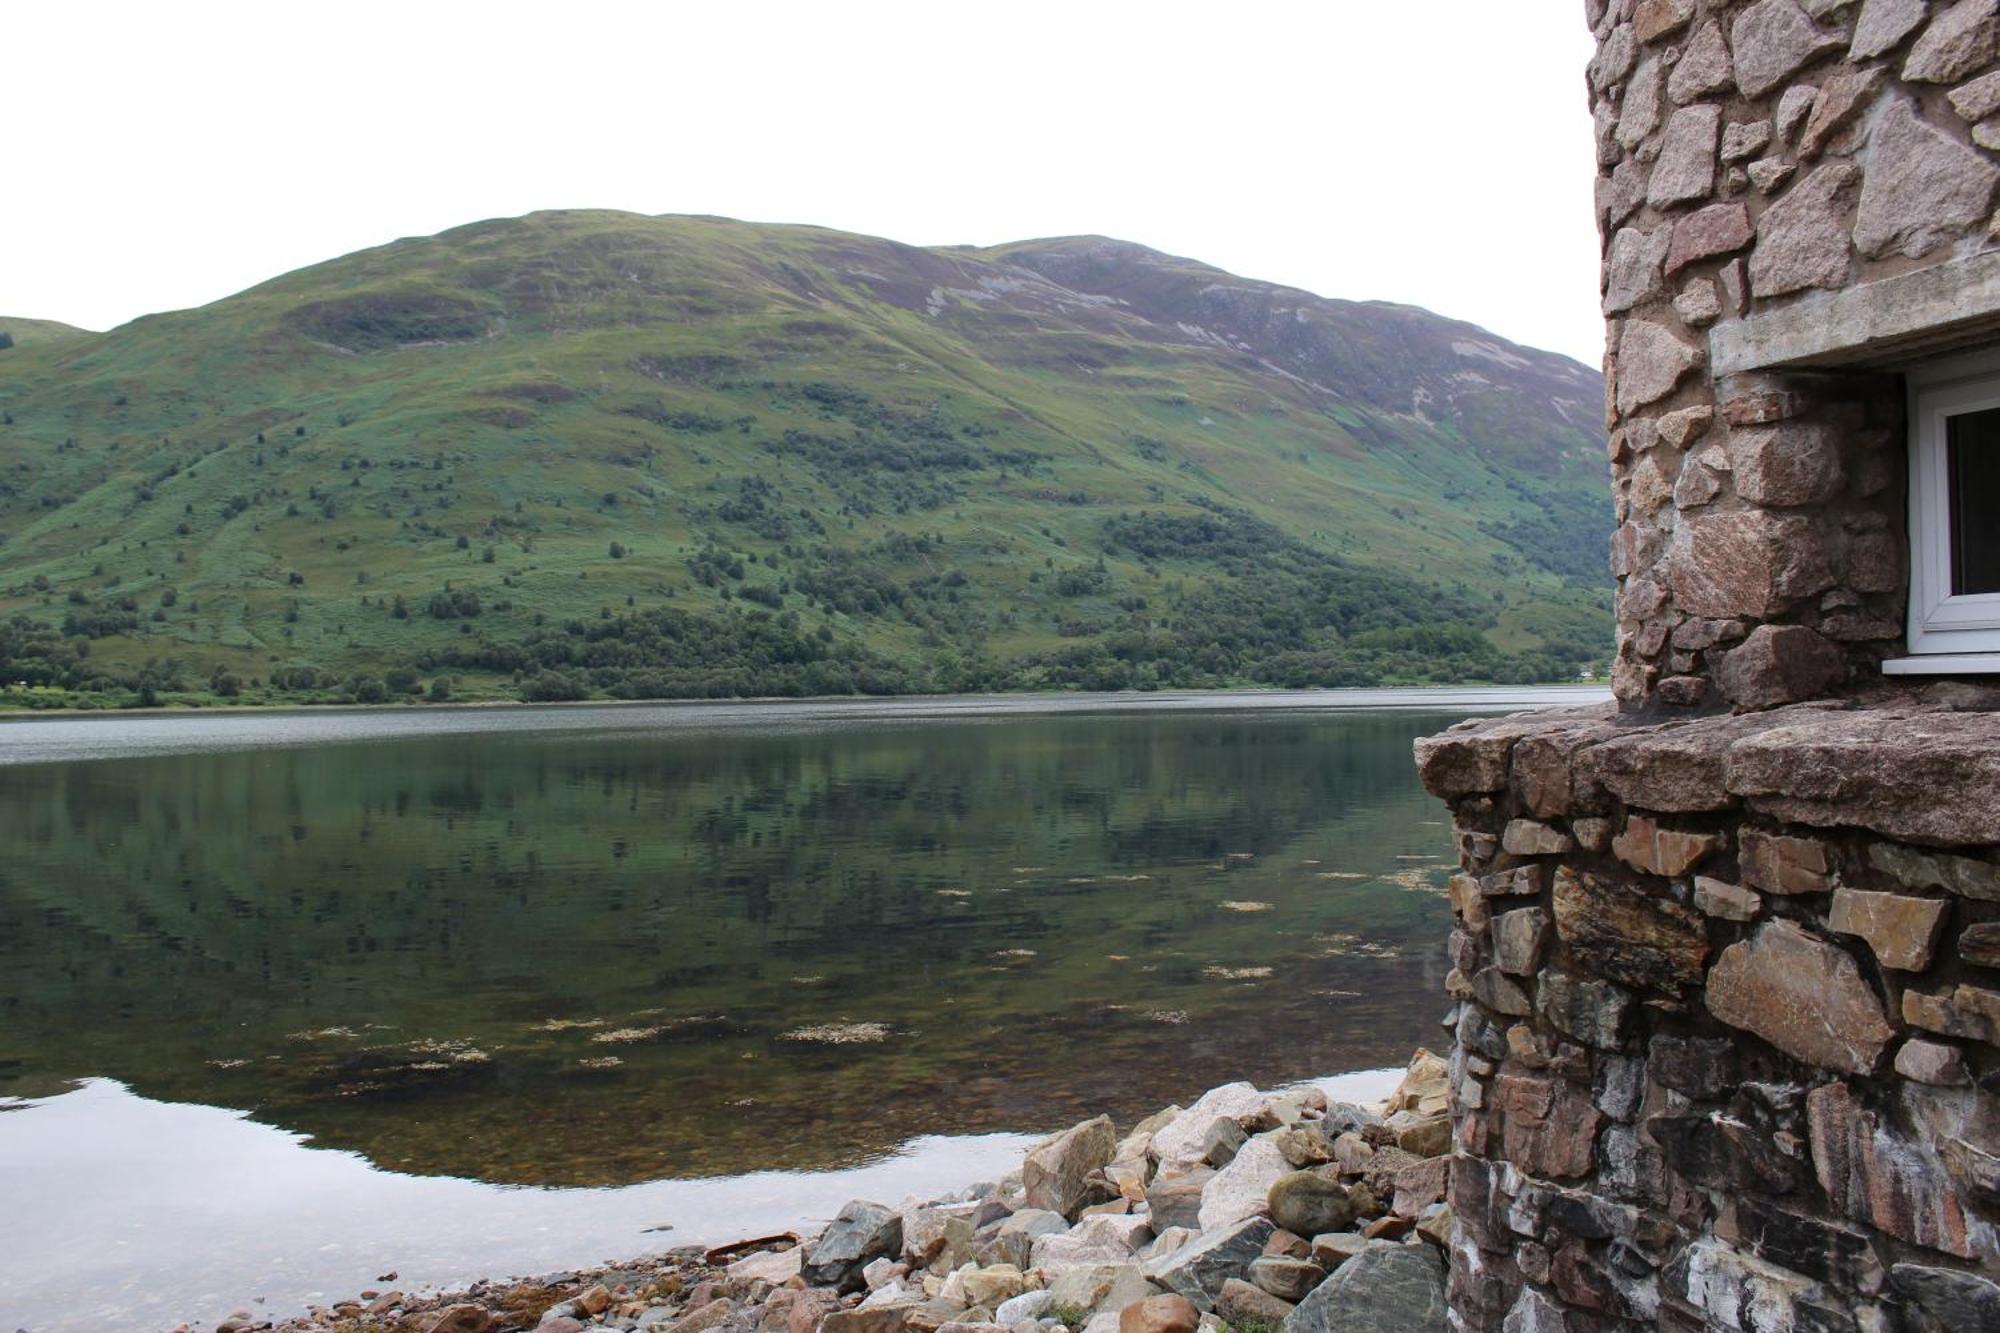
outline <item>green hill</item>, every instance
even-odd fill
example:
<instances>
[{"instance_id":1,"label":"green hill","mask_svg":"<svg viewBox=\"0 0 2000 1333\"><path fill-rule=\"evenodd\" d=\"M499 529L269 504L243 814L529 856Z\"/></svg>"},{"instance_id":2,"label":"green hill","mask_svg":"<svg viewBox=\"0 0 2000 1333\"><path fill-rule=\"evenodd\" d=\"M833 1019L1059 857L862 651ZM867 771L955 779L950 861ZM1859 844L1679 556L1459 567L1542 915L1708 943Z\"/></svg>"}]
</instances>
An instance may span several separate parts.
<instances>
[{"instance_id":1,"label":"green hill","mask_svg":"<svg viewBox=\"0 0 2000 1333\"><path fill-rule=\"evenodd\" d=\"M92 336L89 331L56 321L22 318L0 315L0 351L16 345Z\"/></svg>"},{"instance_id":2,"label":"green hill","mask_svg":"<svg viewBox=\"0 0 2000 1333\"><path fill-rule=\"evenodd\" d=\"M107 333L20 337L0 355L0 703L109 705L172 699L511 698L627 697L1552 678L1609 653L1598 374L1408 306L1330 301L1100 237L930 250L820 228L564 211L482 223L345 256L195 310L149 316Z\"/></svg>"}]
</instances>

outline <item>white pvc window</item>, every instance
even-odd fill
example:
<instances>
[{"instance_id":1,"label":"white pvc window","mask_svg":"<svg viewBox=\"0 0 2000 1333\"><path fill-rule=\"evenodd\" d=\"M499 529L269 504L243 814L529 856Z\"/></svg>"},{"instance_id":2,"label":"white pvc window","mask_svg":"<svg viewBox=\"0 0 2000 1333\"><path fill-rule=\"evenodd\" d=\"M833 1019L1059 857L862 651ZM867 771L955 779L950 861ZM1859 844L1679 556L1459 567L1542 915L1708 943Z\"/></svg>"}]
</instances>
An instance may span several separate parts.
<instances>
[{"instance_id":1,"label":"white pvc window","mask_svg":"<svg viewBox=\"0 0 2000 1333\"><path fill-rule=\"evenodd\" d=\"M1959 362L1915 372L1910 377L1910 589L1908 635L1909 657L1884 664L1891 674L2000 672L2000 369L1989 357L1984 364Z\"/></svg>"}]
</instances>

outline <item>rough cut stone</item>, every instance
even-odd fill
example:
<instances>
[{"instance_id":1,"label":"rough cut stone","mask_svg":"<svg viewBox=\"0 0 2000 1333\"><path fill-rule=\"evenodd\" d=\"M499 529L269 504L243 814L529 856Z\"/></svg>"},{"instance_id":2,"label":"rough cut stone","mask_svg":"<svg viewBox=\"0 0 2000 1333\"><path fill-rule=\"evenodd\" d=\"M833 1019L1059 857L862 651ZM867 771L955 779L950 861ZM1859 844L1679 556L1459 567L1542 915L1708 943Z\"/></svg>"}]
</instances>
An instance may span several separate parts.
<instances>
[{"instance_id":1,"label":"rough cut stone","mask_svg":"<svg viewBox=\"0 0 2000 1333\"><path fill-rule=\"evenodd\" d=\"M2000 802L1991 797L2000 787L2000 715L1974 712L1909 714L1886 710L1843 712L1803 710L1796 719L1735 741L1724 756L1727 788L1776 819L1825 827L1861 827L1895 839L1945 846L2000 843Z\"/></svg>"},{"instance_id":2,"label":"rough cut stone","mask_svg":"<svg viewBox=\"0 0 2000 1333\"><path fill-rule=\"evenodd\" d=\"M1959 938L1959 956L1965 961L1981 967L2000 968L2000 923L1982 923L1967 927Z\"/></svg>"},{"instance_id":3,"label":"rough cut stone","mask_svg":"<svg viewBox=\"0 0 2000 1333\"><path fill-rule=\"evenodd\" d=\"M1864 0L1849 49L1851 59L1863 60L1880 56L1895 48L1922 22L1925 15L1925 0Z\"/></svg>"},{"instance_id":4,"label":"rough cut stone","mask_svg":"<svg viewBox=\"0 0 2000 1333\"><path fill-rule=\"evenodd\" d=\"M2000 70L1972 80L1951 92L1948 99L1954 110L1964 119L1970 121L1982 121L2000 110Z\"/></svg>"},{"instance_id":5,"label":"rough cut stone","mask_svg":"<svg viewBox=\"0 0 2000 1333\"><path fill-rule=\"evenodd\" d=\"M1657 57L1650 55L1642 60L1627 83L1614 136L1617 143L1628 152L1636 148L1659 127L1665 102L1665 71Z\"/></svg>"},{"instance_id":6,"label":"rough cut stone","mask_svg":"<svg viewBox=\"0 0 2000 1333\"><path fill-rule=\"evenodd\" d=\"M1491 1114L1499 1121L1503 1154L1515 1167L1530 1174L1561 1179L1580 1177L1591 1171L1597 1134L1606 1118L1592 1103L1587 1092L1560 1078L1533 1074L1501 1074L1494 1079L1490 1098Z\"/></svg>"},{"instance_id":7,"label":"rough cut stone","mask_svg":"<svg viewBox=\"0 0 2000 1333\"><path fill-rule=\"evenodd\" d=\"M1707 877L1697 876L1694 882L1694 902L1697 909L1712 917L1739 922L1754 920L1761 912L1762 898L1755 892L1737 885Z\"/></svg>"},{"instance_id":8,"label":"rough cut stone","mask_svg":"<svg viewBox=\"0 0 2000 1333\"><path fill-rule=\"evenodd\" d=\"M1721 111L1714 104L1696 104L1678 108L1668 121L1659 156L1648 185L1647 201L1657 208L1707 197L1714 189Z\"/></svg>"},{"instance_id":9,"label":"rough cut stone","mask_svg":"<svg viewBox=\"0 0 2000 1333\"><path fill-rule=\"evenodd\" d=\"M1798 85L1789 88L1781 95L1773 126L1779 139L1790 140L1809 115L1819 91L1811 85Z\"/></svg>"},{"instance_id":10,"label":"rough cut stone","mask_svg":"<svg viewBox=\"0 0 2000 1333\"><path fill-rule=\"evenodd\" d=\"M1487 1009L1506 1015L1520 1017L1532 1013L1532 1001L1522 986L1495 967L1487 967L1474 972L1470 979L1471 996Z\"/></svg>"},{"instance_id":11,"label":"rough cut stone","mask_svg":"<svg viewBox=\"0 0 2000 1333\"><path fill-rule=\"evenodd\" d=\"M1665 273L1671 276L1690 264L1739 250L1750 243L1754 235L1745 206L1735 203L1720 203L1703 208L1682 218L1672 229L1671 240L1665 252Z\"/></svg>"},{"instance_id":12,"label":"rough cut stone","mask_svg":"<svg viewBox=\"0 0 2000 1333\"><path fill-rule=\"evenodd\" d=\"M1793 0L1760 0L1736 18L1732 26L1730 46L1734 53L1737 85L1746 97L1760 98L1813 58L1841 44L1838 36L1820 30Z\"/></svg>"},{"instance_id":13,"label":"rough cut stone","mask_svg":"<svg viewBox=\"0 0 2000 1333\"><path fill-rule=\"evenodd\" d=\"M1923 1038L1911 1038L1898 1050L1894 1063L1894 1070L1903 1077L1934 1086L1961 1086L1968 1082L1967 1068L1962 1053L1957 1047Z\"/></svg>"},{"instance_id":14,"label":"rough cut stone","mask_svg":"<svg viewBox=\"0 0 2000 1333\"><path fill-rule=\"evenodd\" d=\"M1493 935L1496 966L1503 972L1517 976L1532 975L1538 971L1551 926L1548 916L1542 909L1531 907L1503 913L1493 922Z\"/></svg>"},{"instance_id":15,"label":"rough cut stone","mask_svg":"<svg viewBox=\"0 0 2000 1333\"><path fill-rule=\"evenodd\" d=\"M1995 24L1993 0L1962 0L1939 13L1913 46L1901 72L1905 81L1940 83L1957 81L1992 61L1995 54Z\"/></svg>"},{"instance_id":16,"label":"rough cut stone","mask_svg":"<svg viewBox=\"0 0 2000 1333\"><path fill-rule=\"evenodd\" d=\"M1973 1257L1963 1206L1939 1162L1863 1106L1846 1083L1834 1082L1815 1088L1805 1099L1813 1168L1832 1208L1842 1216L1871 1225L1901 1239L1965 1258Z\"/></svg>"},{"instance_id":17,"label":"rough cut stone","mask_svg":"<svg viewBox=\"0 0 2000 1333\"><path fill-rule=\"evenodd\" d=\"M1833 585L1834 580L1816 525L1804 518L1752 510L1687 516L1676 529L1670 549L1669 576L1678 609L1686 613L1717 618L1746 617L1763 620Z\"/></svg>"},{"instance_id":18,"label":"rough cut stone","mask_svg":"<svg viewBox=\"0 0 2000 1333\"><path fill-rule=\"evenodd\" d=\"M1662 415L1657 422L1661 440L1673 448L1684 449L1704 434L1712 423L1714 414L1712 407L1698 405Z\"/></svg>"},{"instance_id":19,"label":"rough cut stone","mask_svg":"<svg viewBox=\"0 0 2000 1333\"><path fill-rule=\"evenodd\" d=\"M1881 1003L1849 955L1784 919L1763 924L1751 938L1726 947L1709 973L1705 999L1708 1009L1719 1021L1752 1032L1792 1057L1821 1067L1859 1074L1872 1072L1893 1032L1883 1015Z\"/></svg>"},{"instance_id":20,"label":"rough cut stone","mask_svg":"<svg viewBox=\"0 0 2000 1333\"><path fill-rule=\"evenodd\" d=\"M1762 626L1758 627L1741 646L1723 655L1716 668L1716 680L1725 697L1740 710L1768 709L1817 697L1847 675L1847 660L1839 648L1819 634L1803 626Z\"/></svg>"},{"instance_id":21,"label":"rough cut stone","mask_svg":"<svg viewBox=\"0 0 2000 1333\"><path fill-rule=\"evenodd\" d=\"M1939 888L1958 895L1983 901L2000 902L2000 865L1964 857L1925 852L1889 843L1875 843L1869 847L1869 861L1876 867L1910 888Z\"/></svg>"},{"instance_id":22,"label":"rough cut stone","mask_svg":"<svg viewBox=\"0 0 2000 1333\"><path fill-rule=\"evenodd\" d=\"M1633 32L1641 43L1651 43L1685 26L1693 18L1695 11L1695 0L1640 0L1633 14Z\"/></svg>"},{"instance_id":23,"label":"rough cut stone","mask_svg":"<svg viewBox=\"0 0 2000 1333\"><path fill-rule=\"evenodd\" d=\"M1449 1333L1445 1263L1432 1246L1373 1241L1311 1292L1285 1320L1284 1333Z\"/></svg>"},{"instance_id":24,"label":"rough cut stone","mask_svg":"<svg viewBox=\"0 0 2000 1333\"><path fill-rule=\"evenodd\" d=\"M1026 1206L1048 1210L1068 1216L1089 1199L1089 1176L1111 1162L1117 1139L1109 1117L1101 1116L1049 1138L1029 1151L1022 1166Z\"/></svg>"},{"instance_id":25,"label":"rough cut stone","mask_svg":"<svg viewBox=\"0 0 2000 1333\"><path fill-rule=\"evenodd\" d=\"M1610 982L1551 971L1542 974L1537 990L1537 1013L1543 1022L1578 1041L1601 1050L1618 1050L1629 1035L1635 997Z\"/></svg>"},{"instance_id":26,"label":"rough cut stone","mask_svg":"<svg viewBox=\"0 0 2000 1333\"><path fill-rule=\"evenodd\" d=\"M1719 24L1711 19L1701 26L1689 42L1668 79L1668 96L1677 105L1733 89L1735 81L1732 61Z\"/></svg>"},{"instance_id":27,"label":"rough cut stone","mask_svg":"<svg viewBox=\"0 0 2000 1333\"><path fill-rule=\"evenodd\" d=\"M1866 941L1884 967L1905 971L1922 971L1929 967L1945 922L1946 901L1841 887L1834 895L1828 926L1833 933L1857 936Z\"/></svg>"},{"instance_id":28,"label":"rough cut stone","mask_svg":"<svg viewBox=\"0 0 2000 1333\"><path fill-rule=\"evenodd\" d=\"M1792 176L1796 169L1793 164L1776 157L1768 157L1751 163L1747 170L1753 184L1761 194L1770 194Z\"/></svg>"},{"instance_id":29,"label":"rough cut stone","mask_svg":"<svg viewBox=\"0 0 2000 1333\"><path fill-rule=\"evenodd\" d=\"M1765 210L1757 223L1757 245L1750 255L1749 272L1752 291L1761 298L1814 287L1832 287L1844 284L1850 268L1848 231L1841 200L1857 179L1857 168L1846 162L1825 162Z\"/></svg>"},{"instance_id":30,"label":"rough cut stone","mask_svg":"<svg viewBox=\"0 0 2000 1333\"><path fill-rule=\"evenodd\" d=\"M1932 1317L1940 1329L1984 1333L2000 1328L2000 1285L1977 1274L1957 1269L1902 1263L1892 1266L1888 1277L1893 1290Z\"/></svg>"},{"instance_id":31,"label":"rough cut stone","mask_svg":"<svg viewBox=\"0 0 2000 1333\"><path fill-rule=\"evenodd\" d=\"M1831 76L1822 87L1799 139L1798 150L1802 158L1815 158L1828 143L1869 100L1886 75L1882 69L1876 67L1864 69L1846 68Z\"/></svg>"},{"instance_id":32,"label":"rough cut stone","mask_svg":"<svg viewBox=\"0 0 2000 1333\"><path fill-rule=\"evenodd\" d=\"M1737 430L1731 434L1727 445L1738 493L1755 504L1779 506L1819 505L1839 494L1846 481L1840 441L1828 427L1801 421L1789 421L1766 427Z\"/></svg>"},{"instance_id":33,"label":"rough cut stone","mask_svg":"<svg viewBox=\"0 0 2000 1333\"><path fill-rule=\"evenodd\" d=\"M1574 841L1569 835L1538 821L1518 818L1510 821L1503 831L1502 848L1511 855L1529 856L1563 854L1573 849Z\"/></svg>"},{"instance_id":34,"label":"rough cut stone","mask_svg":"<svg viewBox=\"0 0 2000 1333\"><path fill-rule=\"evenodd\" d=\"M1637 43L1630 26L1620 26L1604 38L1586 72L1592 88L1601 93L1622 81L1631 71L1638 55Z\"/></svg>"},{"instance_id":35,"label":"rough cut stone","mask_svg":"<svg viewBox=\"0 0 2000 1333\"><path fill-rule=\"evenodd\" d=\"M1662 294L1665 289L1660 269L1671 239L1669 228L1659 227L1648 233L1627 226L1619 230L1613 238L1607 261L1607 284L1602 303L1603 312L1608 315L1622 312Z\"/></svg>"},{"instance_id":36,"label":"rough cut stone","mask_svg":"<svg viewBox=\"0 0 2000 1333\"><path fill-rule=\"evenodd\" d=\"M1670 394L1682 379L1704 359L1701 349L1687 344L1663 325L1645 320L1628 320L1620 337L1615 366L1616 402L1621 414L1629 413Z\"/></svg>"},{"instance_id":37,"label":"rough cut stone","mask_svg":"<svg viewBox=\"0 0 2000 1333\"><path fill-rule=\"evenodd\" d=\"M1630 987L1668 993L1699 982L1708 946L1703 917L1666 897L1651 895L1638 886L1566 871L1558 874L1554 897L1554 919L1557 932L1572 957L1593 972Z\"/></svg>"},{"instance_id":38,"label":"rough cut stone","mask_svg":"<svg viewBox=\"0 0 2000 1333\"><path fill-rule=\"evenodd\" d=\"M2000 171L1985 155L1924 122L1911 101L1899 100L1876 120L1868 152L1868 162L1853 231L1854 244L1863 254L1878 258L1894 251L1915 259L1987 219Z\"/></svg>"},{"instance_id":39,"label":"rough cut stone","mask_svg":"<svg viewBox=\"0 0 2000 1333\"><path fill-rule=\"evenodd\" d=\"M1756 888L1781 895L1822 893L1832 885L1832 861L1826 845L1815 839L1776 835L1753 829L1744 829L1739 835L1739 858L1743 880Z\"/></svg>"},{"instance_id":40,"label":"rough cut stone","mask_svg":"<svg viewBox=\"0 0 2000 1333\"><path fill-rule=\"evenodd\" d=\"M1752 157L1761 152L1770 144L1773 132L1771 122L1767 120L1746 122L1731 122L1725 128L1721 142L1720 157L1724 163L1736 163Z\"/></svg>"},{"instance_id":41,"label":"rough cut stone","mask_svg":"<svg viewBox=\"0 0 2000 1333\"><path fill-rule=\"evenodd\" d=\"M1689 832L1663 828L1652 818L1641 815L1630 815L1624 828L1612 843L1612 853L1628 865L1644 873L1672 878L1682 875L1727 844L1722 834Z\"/></svg>"}]
</instances>

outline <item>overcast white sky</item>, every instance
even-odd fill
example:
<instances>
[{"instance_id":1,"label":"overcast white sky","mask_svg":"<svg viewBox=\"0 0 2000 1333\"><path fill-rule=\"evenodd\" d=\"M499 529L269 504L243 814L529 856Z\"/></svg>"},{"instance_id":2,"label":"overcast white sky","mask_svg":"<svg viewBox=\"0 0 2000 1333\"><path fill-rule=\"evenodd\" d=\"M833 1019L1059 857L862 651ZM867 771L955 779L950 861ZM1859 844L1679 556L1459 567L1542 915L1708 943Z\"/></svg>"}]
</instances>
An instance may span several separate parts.
<instances>
[{"instance_id":1,"label":"overcast white sky","mask_svg":"<svg viewBox=\"0 0 2000 1333\"><path fill-rule=\"evenodd\" d=\"M406 235L543 208L601 207L815 223L926 245L1101 232L1329 296L1411 302L1595 364L1601 347L1582 7L1568 0L1065 1L731 0L721 3L457 0L114 3L9 4L0 20L0 313L108 327L145 313L206 303L290 269Z\"/></svg>"}]
</instances>

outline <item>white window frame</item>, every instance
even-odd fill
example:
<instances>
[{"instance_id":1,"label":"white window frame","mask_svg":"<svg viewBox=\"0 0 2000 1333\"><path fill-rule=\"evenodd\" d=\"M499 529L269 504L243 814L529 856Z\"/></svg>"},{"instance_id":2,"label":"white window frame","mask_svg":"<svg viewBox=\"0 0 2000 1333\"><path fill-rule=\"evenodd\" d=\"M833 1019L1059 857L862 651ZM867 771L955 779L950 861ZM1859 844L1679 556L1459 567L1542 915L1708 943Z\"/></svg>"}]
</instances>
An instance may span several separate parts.
<instances>
[{"instance_id":1,"label":"white window frame","mask_svg":"<svg viewBox=\"0 0 2000 1333\"><path fill-rule=\"evenodd\" d=\"M1947 425L1952 416L2000 408L2000 353L1990 352L1913 367L1906 376L1909 400L1909 518L1910 568L1907 637L1910 656L1883 663L1888 674L1947 674L2000 673L2000 594L1953 595L1950 591L1952 518L1949 497Z\"/></svg>"}]
</instances>

